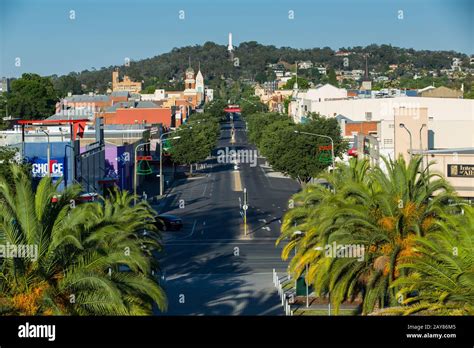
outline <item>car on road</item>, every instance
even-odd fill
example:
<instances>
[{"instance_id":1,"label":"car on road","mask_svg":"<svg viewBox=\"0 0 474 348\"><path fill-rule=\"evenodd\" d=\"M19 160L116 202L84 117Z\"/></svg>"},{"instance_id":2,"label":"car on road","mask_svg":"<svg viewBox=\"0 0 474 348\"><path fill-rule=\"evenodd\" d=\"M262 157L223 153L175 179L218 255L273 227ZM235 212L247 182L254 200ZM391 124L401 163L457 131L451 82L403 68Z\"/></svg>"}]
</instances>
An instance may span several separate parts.
<instances>
[{"instance_id":1,"label":"car on road","mask_svg":"<svg viewBox=\"0 0 474 348\"><path fill-rule=\"evenodd\" d=\"M183 222L181 218L177 216L169 214L160 214L156 216L155 217L155 226L161 231L180 231L183 226Z\"/></svg>"}]
</instances>

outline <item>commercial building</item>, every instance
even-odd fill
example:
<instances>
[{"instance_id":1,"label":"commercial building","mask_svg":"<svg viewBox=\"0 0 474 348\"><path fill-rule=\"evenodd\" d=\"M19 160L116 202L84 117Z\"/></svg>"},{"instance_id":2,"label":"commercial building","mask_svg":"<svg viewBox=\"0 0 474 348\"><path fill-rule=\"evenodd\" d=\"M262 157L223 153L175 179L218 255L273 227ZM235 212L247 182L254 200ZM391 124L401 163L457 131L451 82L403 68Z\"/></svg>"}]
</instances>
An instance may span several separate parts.
<instances>
[{"instance_id":1,"label":"commercial building","mask_svg":"<svg viewBox=\"0 0 474 348\"><path fill-rule=\"evenodd\" d=\"M315 110L314 104L315 105L324 101L333 100L347 99L347 90L335 87L330 84L327 84L305 90L294 90L288 111L296 123L305 122L309 113Z\"/></svg>"},{"instance_id":2,"label":"commercial building","mask_svg":"<svg viewBox=\"0 0 474 348\"><path fill-rule=\"evenodd\" d=\"M147 101L129 101L127 102L119 102L106 109L103 117L105 125L132 125L136 124L147 125L156 124L160 123L167 127L174 127L175 123L171 108L163 107L153 102Z\"/></svg>"},{"instance_id":3,"label":"commercial building","mask_svg":"<svg viewBox=\"0 0 474 348\"><path fill-rule=\"evenodd\" d=\"M166 99L166 94L164 89L156 89L153 94L140 94L142 102L143 101L160 101Z\"/></svg>"},{"instance_id":4,"label":"commercial building","mask_svg":"<svg viewBox=\"0 0 474 348\"><path fill-rule=\"evenodd\" d=\"M403 156L407 162L414 155L423 155L423 166L427 166L428 162L434 162L430 170L435 171L445 176L461 197L470 200L474 200L474 138L473 134L474 124L474 115L471 111L473 104L466 104L464 100L453 100L469 107L465 113L442 114L442 109L434 112L427 107L417 107L409 108L401 106L394 107L392 112L393 118L389 117L382 119L374 120L379 115L364 116L365 120L354 121L345 116L339 115L334 116L339 120L343 134L350 142L352 148L351 154L370 158L372 163L377 163L383 167L383 162L379 160L381 155L392 158ZM460 112L463 108L458 105Z\"/></svg>"},{"instance_id":5,"label":"commercial building","mask_svg":"<svg viewBox=\"0 0 474 348\"><path fill-rule=\"evenodd\" d=\"M84 192L93 192L101 194L105 191L100 181L105 177L104 166L104 143L103 130L100 119L96 120L95 134L95 141L81 150L80 139L84 133L88 119L77 119L75 120L21 120L15 130L19 135L20 141L16 142L17 137L3 137L8 146L18 149L18 156L31 164L32 176L36 182L44 176L51 176L54 182L62 179L58 189L77 183L82 185ZM57 132L57 128L64 128L65 132ZM51 134L57 133L55 137Z\"/></svg>"},{"instance_id":6,"label":"commercial building","mask_svg":"<svg viewBox=\"0 0 474 348\"><path fill-rule=\"evenodd\" d=\"M459 196L469 200L473 205L474 201L474 147L469 148L459 148L435 150L430 150L420 151L414 150L414 154L418 154L424 156L426 162L434 162L430 169L442 174L451 184L457 192Z\"/></svg>"},{"instance_id":7,"label":"commercial building","mask_svg":"<svg viewBox=\"0 0 474 348\"><path fill-rule=\"evenodd\" d=\"M464 93L460 90L456 90L441 86L442 87L434 88L434 87L427 90L422 90L419 94L420 97L444 98L462 98Z\"/></svg>"},{"instance_id":8,"label":"commercial building","mask_svg":"<svg viewBox=\"0 0 474 348\"><path fill-rule=\"evenodd\" d=\"M97 95L90 93L91 94L79 95L74 95L70 94L66 97L61 100L56 106L56 113L58 114L64 111L83 110L87 112L100 113L113 104L113 100L110 96L106 95Z\"/></svg>"},{"instance_id":9,"label":"commercial building","mask_svg":"<svg viewBox=\"0 0 474 348\"><path fill-rule=\"evenodd\" d=\"M119 80L119 71L118 69L112 72L112 90L113 92L120 91L126 91L132 93L140 93L140 92L142 88L142 83L140 82L134 82L126 75L124 76L122 81Z\"/></svg>"}]
</instances>

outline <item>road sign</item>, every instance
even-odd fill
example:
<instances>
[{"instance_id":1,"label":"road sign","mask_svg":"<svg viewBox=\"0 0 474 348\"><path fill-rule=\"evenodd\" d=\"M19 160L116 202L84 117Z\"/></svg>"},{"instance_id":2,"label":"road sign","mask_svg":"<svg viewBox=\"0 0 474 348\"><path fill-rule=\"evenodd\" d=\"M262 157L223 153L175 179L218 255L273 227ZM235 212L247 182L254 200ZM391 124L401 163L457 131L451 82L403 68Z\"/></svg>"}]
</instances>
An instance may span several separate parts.
<instances>
[{"instance_id":1,"label":"road sign","mask_svg":"<svg viewBox=\"0 0 474 348\"><path fill-rule=\"evenodd\" d=\"M331 164L332 162L332 156L330 151L324 150L325 151L321 151L319 157L319 161L324 164Z\"/></svg>"},{"instance_id":2,"label":"road sign","mask_svg":"<svg viewBox=\"0 0 474 348\"><path fill-rule=\"evenodd\" d=\"M168 139L164 139L163 142L163 146L162 144L163 150L164 152L168 152L170 151L172 147L171 143Z\"/></svg>"},{"instance_id":3,"label":"road sign","mask_svg":"<svg viewBox=\"0 0 474 348\"><path fill-rule=\"evenodd\" d=\"M149 160L147 159L137 159L137 162L136 167L137 165L136 174L139 175L148 175L153 173L153 171L149 163ZM151 156L138 156L141 157L150 157L151 160Z\"/></svg>"},{"instance_id":4,"label":"road sign","mask_svg":"<svg viewBox=\"0 0 474 348\"><path fill-rule=\"evenodd\" d=\"M248 209L248 205L246 204L244 204L242 208L244 209L242 210L247 210Z\"/></svg>"},{"instance_id":5,"label":"road sign","mask_svg":"<svg viewBox=\"0 0 474 348\"><path fill-rule=\"evenodd\" d=\"M150 155L146 156L137 156L136 162L137 160L137 162L140 161L150 161L152 160L152 156L148 156Z\"/></svg>"}]
</instances>

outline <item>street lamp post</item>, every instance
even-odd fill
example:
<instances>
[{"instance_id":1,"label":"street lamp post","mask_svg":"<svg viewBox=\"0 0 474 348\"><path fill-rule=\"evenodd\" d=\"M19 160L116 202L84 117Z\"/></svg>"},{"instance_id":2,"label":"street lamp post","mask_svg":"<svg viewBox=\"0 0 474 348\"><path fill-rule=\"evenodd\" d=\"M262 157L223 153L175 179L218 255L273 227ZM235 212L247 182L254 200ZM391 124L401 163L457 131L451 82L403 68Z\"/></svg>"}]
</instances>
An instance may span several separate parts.
<instances>
[{"instance_id":1,"label":"street lamp post","mask_svg":"<svg viewBox=\"0 0 474 348\"><path fill-rule=\"evenodd\" d=\"M332 164L333 170L335 169L335 165L334 148L334 142L332 138L326 135L319 134L306 132L295 130L294 132L298 134L303 134L317 136L329 139L331 142L331 148Z\"/></svg>"},{"instance_id":2,"label":"street lamp post","mask_svg":"<svg viewBox=\"0 0 474 348\"><path fill-rule=\"evenodd\" d=\"M149 145L150 143L151 142L147 142L145 143L139 144L135 147L134 152L134 205L136 205L137 189L137 162L138 164L137 158L137 154L138 148L142 146Z\"/></svg>"},{"instance_id":3,"label":"street lamp post","mask_svg":"<svg viewBox=\"0 0 474 348\"><path fill-rule=\"evenodd\" d=\"M167 132L166 132L160 135L160 196L164 195L163 194L163 181L164 183L163 176L162 161L162 157L163 145L162 147L163 140L163 136L170 134L174 132L180 131L182 129L176 129L178 130ZM171 138L172 139L179 139L180 137L181 136L179 136ZM191 128L193 127L188 127Z\"/></svg>"},{"instance_id":4,"label":"street lamp post","mask_svg":"<svg viewBox=\"0 0 474 348\"><path fill-rule=\"evenodd\" d=\"M405 125L406 124L401 123L400 122L399 127L404 129L408 132L410 141L410 158L411 160L413 153L412 155L413 150L412 143L412 135L410 131Z\"/></svg>"},{"instance_id":5,"label":"street lamp post","mask_svg":"<svg viewBox=\"0 0 474 348\"><path fill-rule=\"evenodd\" d=\"M73 185L75 180L75 168L76 164L75 161L76 157L75 154L74 147L69 144L64 145L66 146L64 147L69 148L72 150L71 163L71 171L72 175L71 180L71 185ZM66 181L66 185L67 187L67 183Z\"/></svg>"},{"instance_id":6,"label":"street lamp post","mask_svg":"<svg viewBox=\"0 0 474 348\"><path fill-rule=\"evenodd\" d=\"M328 292L328 314L330 317L331 313L331 307L330 296L330 292ZM325 250L320 246L317 247L315 247L314 250L319 251Z\"/></svg>"},{"instance_id":7,"label":"street lamp post","mask_svg":"<svg viewBox=\"0 0 474 348\"><path fill-rule=\"evenodd\" d=\"M306 285L306 306L308 309L309 305L309 287L308 280L305 281ZM298 230L293 233L293 236L300 236L305 234L306 233ZM307 278L308 276L308 263L306 263L305 266L305 272ZM297 285L297 278L295 281L295 288ZM295 248L295 255L296 253L296 246Z\"/></svg>"},{"instance_id":8,"label":"street lamp post","mask_svg":"<svg viewBox=\"0 0 474 348\"><path fill-rule=\"evenodd\" d=\"M45 130L41 129L41 130L47 137L47 176L50 177L51 177L50 164L50 137L48 133Z\"/></svg>"},{"instance_id":9,"label":"street lamp post","mask_svg":"<svg viewBox=\"0 0 474 348\"><path fill-rule=\"evenodd\" d=\"M422 132L423 128L427 126L425 123L423 124L422 125L419 130L419 135L420 149L420 153L422 157L422 170L424 166L423 154L422 139Z\"/></svg>"}]
</instances>

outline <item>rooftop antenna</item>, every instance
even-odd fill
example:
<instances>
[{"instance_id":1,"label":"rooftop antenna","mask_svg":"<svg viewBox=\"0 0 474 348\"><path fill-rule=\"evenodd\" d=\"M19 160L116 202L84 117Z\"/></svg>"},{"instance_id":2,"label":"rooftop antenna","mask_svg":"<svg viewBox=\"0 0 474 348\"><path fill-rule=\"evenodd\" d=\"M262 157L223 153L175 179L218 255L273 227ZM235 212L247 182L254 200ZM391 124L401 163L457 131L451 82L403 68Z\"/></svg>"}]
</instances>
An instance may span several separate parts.
<instances>
[{"instance_id":1,"label":"rooftop antenna","mask_svg":"<svg viewBox=\"0 0 474 348\"><path fill-rule=\"evenodd\" d=\"M229 33L228 38L228 48L227 48L229 52L230 52L234 50L232 43L232 33Z\"/></svg>"},{"instance_id":2,"label":"rooftop antenna","mask_svg":"<svg viewBox=\"0 0 474 348\"><path fill-rule=\"evenodd\" d=\"M233 55L234 48L232 44L232 33L229 33L228 38L228 45L227 49L229 53L230 62L234 60L234 53Z\"/></svg>"},{"instance_id":3,"label":"rooftop antenna","mask_svg":"<svg viewBox=\"0 0 474 348\"><path fill-rule=\"evenodd\" d=\"M296 69L296 80L295 78L296 89L298 89L298 61L295 61Z\"/></svg>"}]
</instances>

